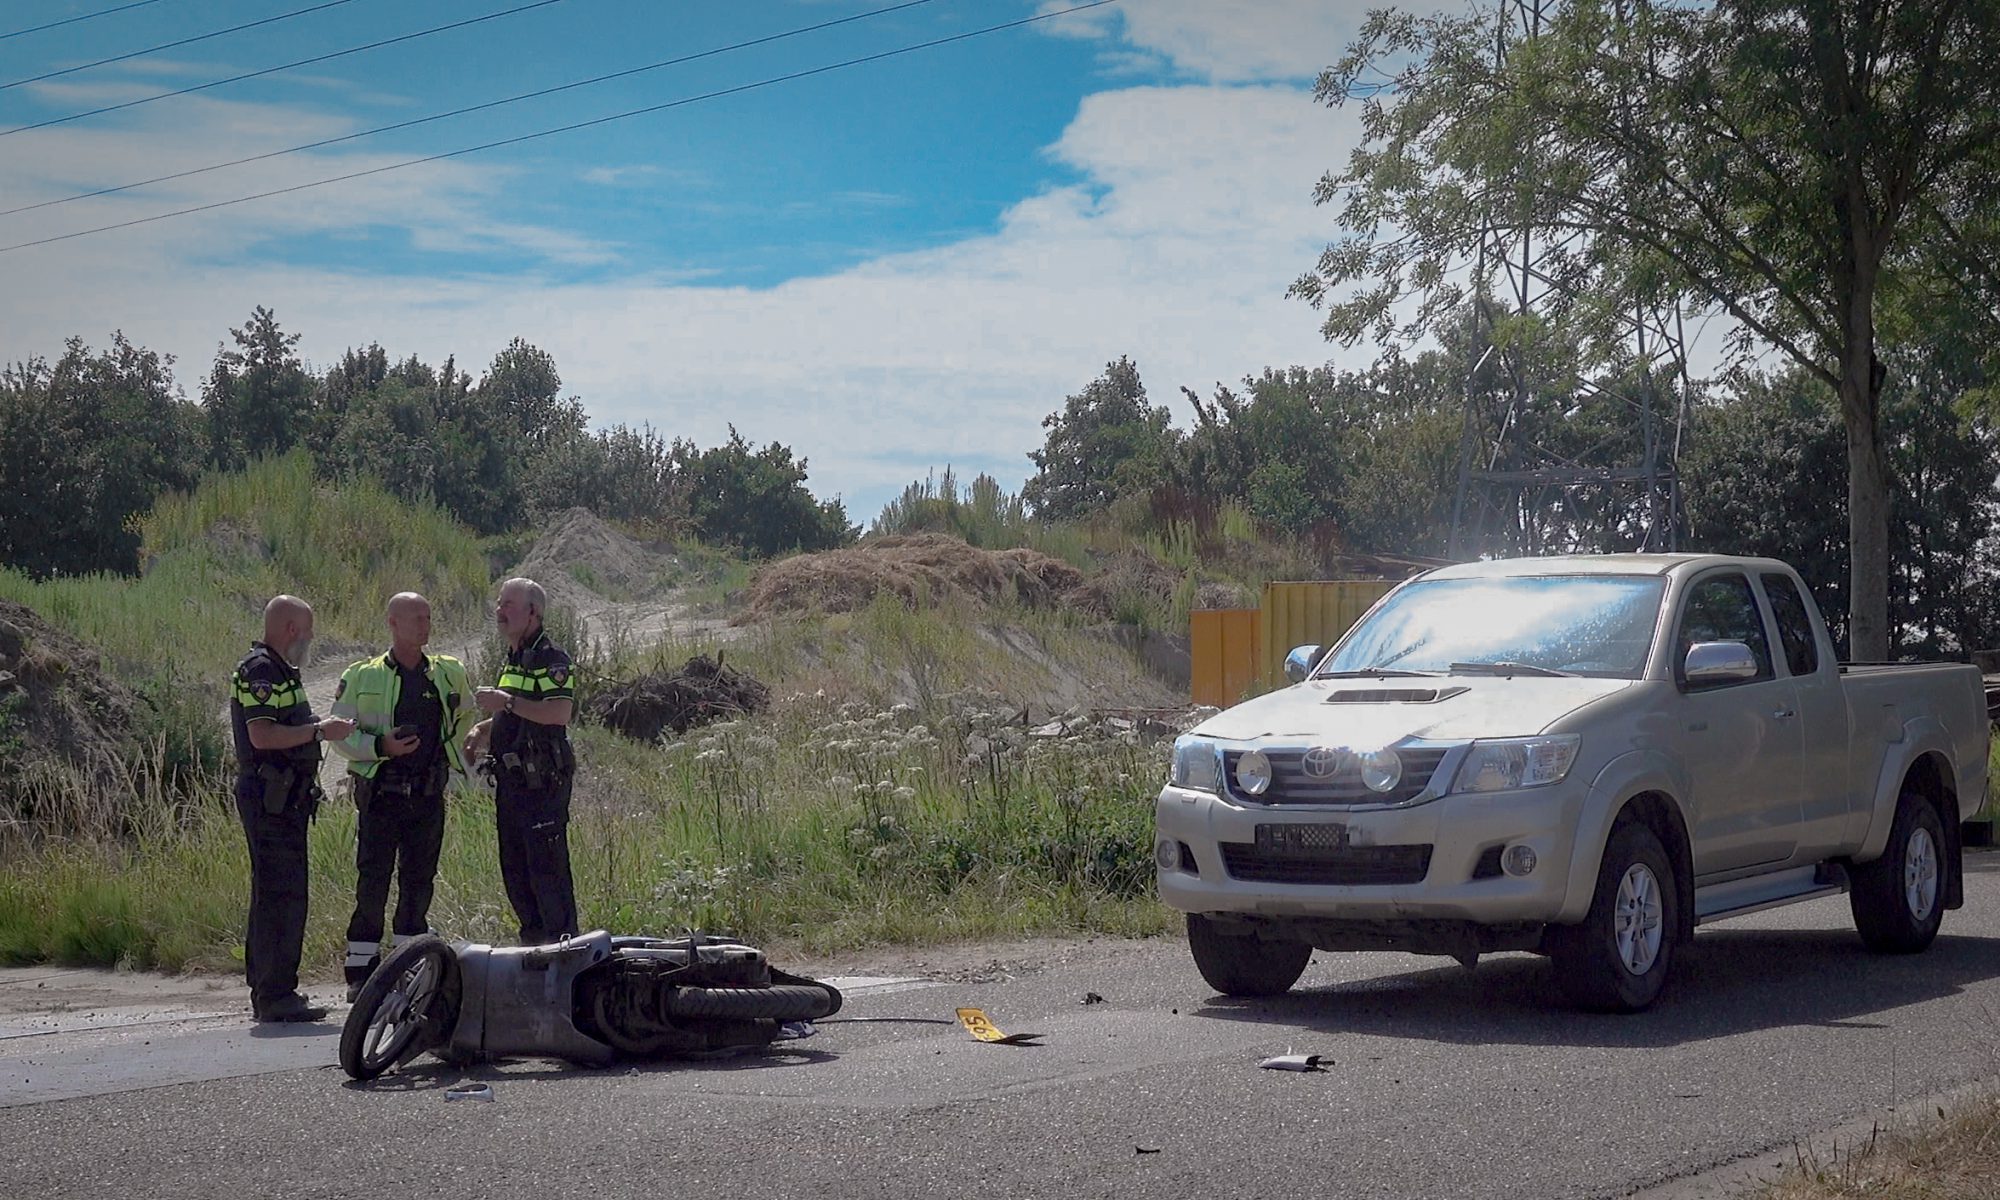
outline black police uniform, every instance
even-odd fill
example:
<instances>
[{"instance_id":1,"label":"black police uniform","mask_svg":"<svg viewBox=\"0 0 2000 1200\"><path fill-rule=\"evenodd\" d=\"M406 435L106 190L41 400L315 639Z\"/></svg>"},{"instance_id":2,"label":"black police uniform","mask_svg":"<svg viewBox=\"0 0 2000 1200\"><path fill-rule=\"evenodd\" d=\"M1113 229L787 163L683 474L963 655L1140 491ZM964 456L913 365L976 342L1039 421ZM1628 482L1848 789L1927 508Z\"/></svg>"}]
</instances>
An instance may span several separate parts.
<instances>
[{"instance_id":1,"label":"black police uniform","mask_svg":"<svg viewBox=\"0 0 2000 1200\"><path fill-rule=\"evenodd\" d=\"M420 741L412 754L384 758L373 777L353 776L353 794L358 812L356 859L358 896L346 933L349 949L344 975L351 988L365 981L378 961L391 875L398 879L398 899L391 922L399 942L426 931L445 825L444 793L449 771L443 740L451 735L443 696L428 674L429 659L421 656L416 667L407 669L391 655L387 660L399 677L392 728L416 727ZM369 945L375 952L365 957L355 951Z\"/></svg>"},{"instance_id":2,"label":"black police uniform","mask_svg":"<svg viewBox=\"0 0 2000 1200\"><path fill-rule=\"evenodd\" d=\"M567 826L575 761L565 727L536 724L508 711L494 715L488 746L496 781L496 811L500 864L506 891L520 923L522 944L544 944L579 932L567 841ZM571 657L550 639L545 629L508 654L498 685L512 696L531 700L574 699Z\"/></svg>"},{"instance_id":3,"label":"black police uniform","mask_svg":"<svg viewBox=\"0 0 2000 1200\"><path fill-rule=\"evenodd\" d=\"M249 742L248 723L266 719L290 726L315 724L298 670L263 642L253 642L251 652L239 663L232 679L231 720L238 771L233 791L250 850L251 894L246 933L245 968L253 1009L260 1017L295 1001L307 908L307 826L318 808L320 746L317 740L289 750L258 750Z\"/></svg>"}]
</instances>

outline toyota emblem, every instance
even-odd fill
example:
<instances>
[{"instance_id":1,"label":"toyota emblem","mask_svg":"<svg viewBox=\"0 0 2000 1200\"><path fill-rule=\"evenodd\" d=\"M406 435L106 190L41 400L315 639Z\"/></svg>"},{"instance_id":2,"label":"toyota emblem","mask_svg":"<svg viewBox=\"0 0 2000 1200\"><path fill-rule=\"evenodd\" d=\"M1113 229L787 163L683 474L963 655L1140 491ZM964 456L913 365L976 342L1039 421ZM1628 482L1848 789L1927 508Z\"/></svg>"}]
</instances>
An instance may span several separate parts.
<instances>
[{"instance_id":1,"label":"toyota emblem","mask_svg":"<svg viewBox=\"0 0 2000 1200\"><path fill-rule=\"evenodd\" d=\"M1301 761L1301 769L1306 777L1317 780L1324 780L1332 778L1340 767L1342 755L1338 749L1321 746L1316 746L1306 751Z\"/></svg>"}]
</instances>

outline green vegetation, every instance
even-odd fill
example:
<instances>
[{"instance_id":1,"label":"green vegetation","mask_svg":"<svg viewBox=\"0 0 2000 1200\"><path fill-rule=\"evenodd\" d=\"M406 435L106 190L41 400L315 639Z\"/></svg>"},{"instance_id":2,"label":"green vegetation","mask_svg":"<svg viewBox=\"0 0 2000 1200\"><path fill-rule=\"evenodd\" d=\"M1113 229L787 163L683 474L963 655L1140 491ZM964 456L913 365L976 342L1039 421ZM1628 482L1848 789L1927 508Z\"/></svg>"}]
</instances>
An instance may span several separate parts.
<instances>
[{"instance_id":1,"label":"green vegetation","mask_svg":"<svg viewBox=\"0 0 2000 1200\"><path fill-rule=\"evenodd\" d=\"M170 495L135 523L147 568L139 577L100 574L33 579L18 571L0 568L0 597L15 600L102 650L137 677L167 676L216 684L260 631L255 614L272 594L292 591L315 605L318 636L373 642L381 637L382 603L397 590L420 589L430 598L442 624L484 605L489 577L486 562L467 531L434 505L400 501L369 480L338 487L316 482L309 459L297 452L236 474L211 474L191 493Z\"/></svg>"},{"instance_id":2,"label":"green vegetation","mask_svg":"<svg viewBox=\"0 0 2000 1200\"><path fill-rule=\"evenodd\" d=\"M1990 369L2000 320L1991 265L2000 246L1992 199L2000 173L2000 78L1989 65L2000 50L2000 16L1990 7L1918 1L1890 6L1781 0L1721 5L1611 5L1599 0L1559 0L1521 23L1503 6L1456 14L1378 11L1316 88L1323 103L1356 108L1363 135L1345 166L1322 179L1318 200L1337 206L1341 234L1293 289L1325 310L1328 338L1406 348L1460 325L1465 301L1476 300L1488 346L1514 379L1576 395L1570 374L1637 375L1646 387L1674 387L1631 339L1635 313L1727 316L1738 368L1775 355L1814 379L1845 430L1849 632L1857 659L1882 660L1897 644L1889 593L1896 504L1913 489L1890 464L1884 388L1899 373L1886 344L1931 348L1958 341ZM1493 312L1507 287L1488 239L1544 239L1537 280L1553 294L1536 321Z\"/></svg>"},{"instance_id":3,"label":"green vegetation","mask_svg":"<svg viewBox=\"0 0 2000 1200\"><path fill-rule=\"evenodd\" d=\"M880 603L856 614L770 626L725 649L730 661L772 681L783 699L768 713L645 747L592 727L578 731L580 771L571 832L572 856L585 923L623 930L721 929L823 952L873 943L1078 931L1149 933L1167 928L1169 914L1150 897L1151 801L1166 763L1164 741L1093 729L1035 738L999 694L969 688L1048 689L1051 679L1030 657L998 653L972 614ZM0 961L110 963L169 969L228 969L238 953L248 874L242 834L221 777L176 791L153 773L138 780L123 832L101 808L69 817L82 836L29 839L7 846L0 881ZM432 923L458 937L506 938L511 920L498 879L490 797L476 788L453 798ZM313 826L308 964L335 964L352 890L353 810L336 795ZM1048 654L1080 670L1123 651L1054 617L1019 613L1004 618ZM638 650L600 644L586 648L586 674L604 678L673 665L705 645L669 644ZM890 684L925 698L922 704L883 705Z\"/></svg>"}]
</instances>

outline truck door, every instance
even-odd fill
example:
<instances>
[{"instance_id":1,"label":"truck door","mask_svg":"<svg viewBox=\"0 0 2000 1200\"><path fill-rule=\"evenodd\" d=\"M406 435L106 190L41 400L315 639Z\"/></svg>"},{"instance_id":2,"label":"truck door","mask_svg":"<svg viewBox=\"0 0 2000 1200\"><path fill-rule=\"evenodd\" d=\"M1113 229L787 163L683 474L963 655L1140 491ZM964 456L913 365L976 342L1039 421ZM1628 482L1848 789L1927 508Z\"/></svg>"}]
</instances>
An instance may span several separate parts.
<instances>
[{"instance_id":1,"label":"truck door","mask_svg":"<svg viewBox=\"0 0 2000 1200\"><path fill-rule=\"evenodd\" d=\"M1748 577L1738 570L1723 570L1701 577L1686 592L1677 626L1673 666L1679 694L1681 754L1691 785L1692 855L1696 877L1787 860L1794 854L1802 813L1801 771L1803 748L1795 684L1776 672L1765 617ZM1736 641L1749 647L1760 669L1753 679L1691 685L1683 673L1687 651L1694 643Z\"/></svg>"},{"instance_id":2,"label":"truck door","mask_svg":"<svg viewBox=\"0 0 2000 1200\"><path fill-rule=\"evenodd\" d=\"M1795 690L1803 753L1800 784L1803 813L1797 853L1802 860L1818 860L1844 845L1849 818L1855 801L1848 770L1849 719L1846 698L1833 656L1821 653L1822 638L1816 608L1791 576L1767 571L1758 576L1777 630L1781 673L1790 677Z\"/></svg>"}]
</instances>

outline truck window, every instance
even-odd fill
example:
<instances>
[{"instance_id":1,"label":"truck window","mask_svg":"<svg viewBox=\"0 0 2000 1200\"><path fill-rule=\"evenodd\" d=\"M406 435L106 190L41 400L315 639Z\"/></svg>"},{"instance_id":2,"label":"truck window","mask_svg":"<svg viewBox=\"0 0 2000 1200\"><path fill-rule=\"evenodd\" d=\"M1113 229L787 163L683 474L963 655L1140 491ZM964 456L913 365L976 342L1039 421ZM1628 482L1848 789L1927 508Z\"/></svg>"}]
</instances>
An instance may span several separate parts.
<instances>
[{"instance_id":1,"label":"truck window","mask_svg":"<svg viewBox=\"0 0 2000 1200\"><path fill-rule=\"evenodd\" d=\"M1742 643L1749 647L1759 666L1758 681L1774 678L1772 659L1763 621L1748 579L1740 574L1730 573L1704 578L1693 587L1685 602L1679 628L1674 666L1676 679L1681 679L1686 656L1690 647L1697 643L1728 641Z\"/></svg>"},{"instance_id":2,"label":"truck window","mask_svg":"<svg viewBox=\"0 0 2000 1200\"><path fill-rule=\"evenodd\" d=\"M1791 675L1802 676L1814 674L1818 667L1817 644L1806 606L1796 586L1789 577L1781 574L1767 573L1760 577L1775 618L1779 638Z\"/></svg>"}]
</instances>

